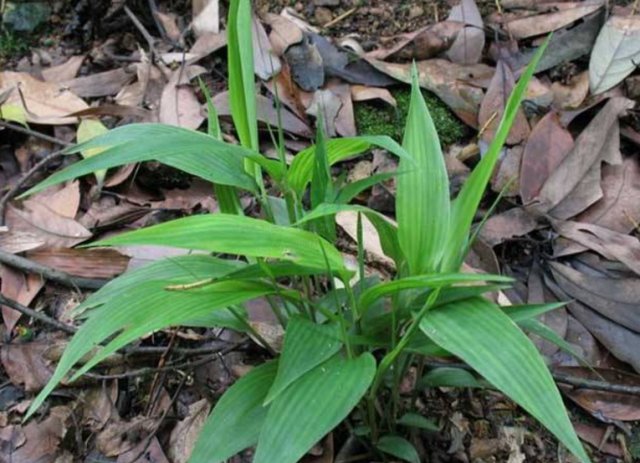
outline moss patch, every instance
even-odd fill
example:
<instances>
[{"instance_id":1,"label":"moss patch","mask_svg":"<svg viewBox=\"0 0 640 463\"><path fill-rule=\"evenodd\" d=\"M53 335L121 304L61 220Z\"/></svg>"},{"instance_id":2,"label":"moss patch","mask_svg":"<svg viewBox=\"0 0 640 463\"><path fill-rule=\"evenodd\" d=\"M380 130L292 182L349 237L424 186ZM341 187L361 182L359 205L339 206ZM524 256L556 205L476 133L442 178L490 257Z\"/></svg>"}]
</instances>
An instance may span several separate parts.
<instances>
[{"instance_id":1,"label":"moss patch","mask_svg":"<svg viewBox=\"0 0 640 463\"><path fill-rule=\"evenodd\" d=\"M1 63L14 57L25 54L29 49L29 41L24 36L19 33L3 29L0 30L0 63Z\"/></svg>"},{"instance_id":2,"label":"moss patch","mask_svg":"<svg viewBox=\"0 0 640 463\"><path fill-rule=\"evenodd\" d=\"M390 90L397 102L396 109L384 102L372 101L354 103L354 108L356 124L360 134L373 135L389 135L397 141L401 142L410 101L410 87L403 86ZM422 92L440 138L441 144L445 146L457 141L470 135L470 129L456 117L440 99L430 92L422 89Z\"/></svg>"}]
</instances>

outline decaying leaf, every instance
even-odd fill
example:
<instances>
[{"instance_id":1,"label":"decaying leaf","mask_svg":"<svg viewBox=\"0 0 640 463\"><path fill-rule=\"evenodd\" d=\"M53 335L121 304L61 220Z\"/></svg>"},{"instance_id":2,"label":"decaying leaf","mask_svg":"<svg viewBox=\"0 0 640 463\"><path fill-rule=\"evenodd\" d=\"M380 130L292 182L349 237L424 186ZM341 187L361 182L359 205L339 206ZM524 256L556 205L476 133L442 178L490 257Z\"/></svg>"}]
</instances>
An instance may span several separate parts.
<instances>
[{"instance_id":1,"label":"decaying leaf","mask_svg":"<svg viewBox=\"0 0 640 463\"><path fill-rule=\"evenodd\" d=\"M124 272L127 268L130 258L111 248L97 249L60 249L46 249L28 252L27 257L31 260L69 274L85 278L106 279L112 278Z\"/></svg>"},{"instance_id":2,"label":"decaying leaf","mask_svg":"<svg viewBox=\"0 0 640 463\"><path fill-rule=\"evenodd\" d=\"M42 71L42 76L45 81L57 83L73 79L77 74L85 59L85 55L79 55L77 56L71 56L68 60L61 64L47 68Z\"/></svg>"},{"instance_id":3,"label":"decaying leaf","mask_svg":"<svg viewBox=\"0 0 640 463\"><path fill-rule=\"evenodd\" d=\"M252 35L253 44L252 45L254 61L254 69L257 76L264 80L268 80L279 73L281 70L281 64L280 59L273 49L262 23L254 16L252 23L253 32Z\"/></svg>"},{"instance_id":4,"label":"decaying leaf","mask_svg":"<svg viewBox=\"0 0 640 463\"><path fill-rule=\"evenodd\" d=\"M480 232L480 237L488 244L493 246L511 238L522 236L534 230L540 226L537 220L524 209L519 207L515 207L505 212L490 217L485 223Z\"/></svg>"},{"instance_id":5,"label":"decaying leaf","mask_svg":"<svg viewBox=\"0 0 640 463\"><path fill-rule=\"evenodd\" d=\"M171 434L168 451L168 455L173 463L187 463L192 451L198 436L208 417L210 406L206 399L202 399L190 405L188 414L185 418L177 423Z\"/></svg>"},{"instance_id":6,"label":"decaying leaf","mask_svg":"<svg viewBox=\"0 0 640 463\"><path fill-rule=\"evenodd\" d=\"M67 116L68 114L88 108L86 103L71 91L56 84L40 81L25 73L5 71L0 73L0 92L13 88L5 103L9 105L15 105L23 109L28 122L40 124L70 124L76 122L76 118ZM22 98L21 93L24 98L24 104Z\"/></svg>"},{"instance_id":7,"label":"decaying leaf","mask_svg":"<svg viewBox=\"0 0 640 463\"><path fill-rule=\"evenodd\" d=\"M395 108L397 104L396 100L391 93L387 89L360 85L351 85L351 94L353 102L368 101L375 99L379 99L386 102Z\"/></svg>"},{"instance_id":8,"label":"decaying leaf","mask_svg":"<svg viewBox=\"0 0 640 463\"><path fill-rule=\"evenodd\" d=\"M267 24L271 27L271 31L269 37L274 53L278 56L283 56L289 46L299 43L303 40L303 31L293 22L281 15L277 15L270 13L264 17Z\"/></svg>"},{"instance_id":9,"label":"decaying leaf","mask_svg":"<svg viewBox=\"0 0 640 463\"><path fill-rule=\"evenodd\" d=\"M173 72L169 81L162 92L160 103L159 122L192 129L197 129L205 119L202 109L194 90L188 81L188 74L187 70L178 69Z\"/></svg>"},{"instance_id":10,"label":"decaying leaf","mask_svg":"<svg viewBox=\"0 0 640 463\"><path fill-rule=\"evenodd\" d=\"M32 274L25 274L11 267L4 265L0 265L0 291L4 296L17 302L25 306L29 306L32 301L44 285L44 280L40 275ZM0 306L2 311L2 318L7 332L11 333L22 315L19 312L6 306Z\"/></svg>"},{"instance_id":11,"label":"decaying leaf","mask_svg":"<svg viewBox=\"0 0 640 463\"><path fill-rule=\"evenodd\" d=\"M575 76L565 85L559 82L554 82L551 87L553 94L553 101L555 108L565 110L572 110L578 108L586 98L589 91L589 81L588 72L585 71Z\"/></svg>"},{"instance_id":12,"label":"decaying leaf","mask_svg":"<svg viewBox=\"0 0 640 463\"><path fill-rule=\"evenodd\" d=\"M448 19L451 21L458 21L466 25L457 35L453 43L445 55L453 62L466 65L480 62L485 43L484 23L477 6L475 0L463 0L457 5L452 7Z\"/></svg>"},{"instance_id":13,"label":"decaying leaf","mask_svg":"<svg viewBox=\"0 0 640 463\"><path fill-rule=\"evenodd\" d=\"M118 93L122 88L133 80L135 76L135 69L126 67L80 77L59 83L57 88L62 89L68 89L76 95L80 97L97 97L114 95ZM68 114L85 108L74 108L66 112Z\"/></svg>"},{"instance_id":14,"label":"decaying leaf","mask_svg":"<svg viewBox=\"0 0 640 463\"><path fill-rule=\"evenodd\" d=\"M561 7L554 11L543 14L535 14L522 18L514 19L506 23L504 27L516 38L520 39L545 34L556 30L571 24L576 21L594 12L603 7L603 2L599 0L593 1L560 3Z\"/></svg>"},{"instance_id":15,"label":"decaying leaf","mask_svg":"<svg viewBox=\"0 0 640 463\"><path fill-rule=\"evenodd\" d=\"M635 69L640 59L640 16L630 16L626 17L612 16L602 28L593 48L589 65L589 73L590 89L593 94L599 94L613 87L619 83Z\"/></svg>"},{"instance_id":16,"label":"decaying leaf","mask_svg":"<svg viewBox=\"0 0 640 463\"><path fill-rule=\"evenodd\" d=\"M488 143L494 138L503 115L507 101L512 90L515 86L515 78L512 72L504 62L500 61L497 65L495 73L488 88L479 110L478 119L478 124L483 130L482 135L482 139ZM530 132L529 124L521 107L517 114L508 136L506 143L510 145L517 144L526 139Z\"/></svg>"},{"instance_id":17,"label":"decaying leaf","mask_svg":"<svg viewBox=\"0 0 640 463\"><path fill-rule=\"evenodd\" d=\"M51 348L52 340L21 343L5 344L0 347L0 358L5 371L13 384L23 386L27 392L33 392L41 390L46 384L52 376L54 367L46 360L45 352Z\"/></svg>"},{"instance_id":18,"label":"decaying leaf","mask_svg":"<svg viewBox=\"0 0 640 463\"><path fill-rule=\"evenodd\" d=\"M197 35L200 36L207 33L213 33L217 34L219 31L219 0L193 0L192 5L193 19L193 28Z\"/></svg>"}]
</instances>

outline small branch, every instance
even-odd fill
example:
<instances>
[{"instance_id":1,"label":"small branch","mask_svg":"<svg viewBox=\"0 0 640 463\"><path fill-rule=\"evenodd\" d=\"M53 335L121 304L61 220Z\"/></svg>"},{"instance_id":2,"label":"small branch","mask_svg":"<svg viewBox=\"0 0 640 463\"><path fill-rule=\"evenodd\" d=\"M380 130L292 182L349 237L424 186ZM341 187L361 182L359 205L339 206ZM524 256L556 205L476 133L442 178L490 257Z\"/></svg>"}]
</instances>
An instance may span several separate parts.
<instances>
[{"instance_id":1,"label":"small branch","mask_svg":"<svg viewBox=\"0 0 640 463\"><path fill-rule=\"evenodd\" d=\"M28 316L50 325L63 331L70 334L74 334L77 330L77 328L63 323L50 317L47 315L29 308L11 299L7 298L2 294L0 292L0 305L4 305L19 312L24 315Z\"/></svg>"},{"instance_id":2,"label":"small branch","mask_svg":"<svg viewBox=\"0 0 640 463\"><path fill-rule=\"evenodd\" d=\"M5 264L26 272L38 274L45 278L74 289L89 289L93 290L98 289L105 285L110 280L96 279L92 279L72 276L66 273L38 263L17 255L0 250L0 263Z\"/></svg>"},{"instance_id":3,"label":"small branch","mask_svg":"<svg viewBox=\"0 0 640 463\"><path fill-rule=\"evenodd\" d=\"M625 394L640 395L640 386L631 386L620 384L616 384L598 380L592 380L555 372L551 371L552 376L556 382L569 385L579 389L589 389L607 392L620 393ZM455 368L475 372L475 370L466 364L458 363L452 363L432 361L428 361L424 364L430 368Z\"/></svg>"},{"instance_id":4,"label":"small branch","mask_svg":"<svg viewBox=\"0 0 640 463\"><path fill-rule=\"evenodd\" d=\"M155 40L148 31L145 27L131 10L125 5L124 9L127 15L144 38L148 45L153 58L154 57L160 60L160 56L157 51L155 47Z\"/></svg>"},{"instance_id":5,"label":"small branch","mask_svg":"<svg viewBox=\"0 0 640 463\"><path fill-rule=\"evenodd\" d=\"M0 119L0 126L27 135L32 136L51 143L62 146L71 146L71 144L61 139L47 135L20 125L11 123Z\"/></svg>"},{"instance_id":6,"label":"small branch","mask_svg":"<svg viewBox=\"0 0 640 463\"><path fill-rule=\"evenodd\" d=\"M63 156L64 154L64 150L61 150L54 152L44 158L36 164L28 171L24 174L20 180L4 194L0 200L0 225L4 225L4 216L6 205L28 180L32 178L38 171L50 162Z\"/></svg>"}]
</instances>

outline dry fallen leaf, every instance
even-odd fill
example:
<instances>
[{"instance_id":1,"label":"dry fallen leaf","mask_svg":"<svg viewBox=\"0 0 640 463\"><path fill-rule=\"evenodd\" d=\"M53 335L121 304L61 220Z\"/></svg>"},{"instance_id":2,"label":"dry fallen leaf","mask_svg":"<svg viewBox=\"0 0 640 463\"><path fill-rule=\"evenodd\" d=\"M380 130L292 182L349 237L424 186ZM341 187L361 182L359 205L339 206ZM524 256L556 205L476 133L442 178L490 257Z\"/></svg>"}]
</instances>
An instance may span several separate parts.
<instances>
[{"instance_id":1,"label":"dry fallen leaf","mask_svg":"<svg viewBox=\"0 0 640 463\"><path fill-rule=\"evenodd\" d=\"M57 125L74 123L78 120L73 117L68 117L68 114L88 108L86 103L71 91L56 84L40 81L25 73L5 71L0 73L0 92L13 88L5 103L9 105L15 105L23 109L27 121L32 123ZM24 97L24 105L21 95Z\"/></svg>"},{"instance_id":2,"label":"dry fallen leaf","mask_svg":"<svg viewBox=\"0 0 640 463\"><path fill-rule=\"evenodd\" d=\"M522 208L516 207L504 212L490 217L485 223L480 232L480 237L489 245L494 246L506 240L516 237L522 236L534 230L540 226L534 216L530 215Z\"/></svg>"},{"instance_id":3,"label":"dry fallen leaf","mask_svg":"<svg viewBox=\"0 0 640 463\"><path fill-rule=\"evenodd\" d=\"M475 0L462 0L459 4L452 7L449 15L448 20L453 21L458 21L466 25L457 35L453 43L445 55L453 62L460 64L472 64L480 62L485 43L484 24L480 13L476 4Z\"/></svg>"},{"instance_id":4,"label":"dry fallen leaf","mask_svg":"<svg viewBox=\"0 0 640 463\"><path fill-rule=\"evenodd\" d=\"M202 399L188 406L188 413L186 417L177 423L171 433L167 454L173 463L187 463L199 434L208 418L210 406L206 399Z\"/></svg>"},{"instance_id":5,"label":"dry fallen leaf","mask_svg":"<svg viewBox=\"0 0 640 463\"><path fill-rule=\"evenodd\" d=\"M85 278L106 279L110 279L124 272L127 268L130 258L113 249L61 249L46 249L28 252L26 257L31 260L69 274Z\"/></svg>"},{"instance_id":6,"label":"dry fallen leaf","mask_svg":"<svg viewBox=\"0 0 640 463\"><path fill-rule=\"evenodd\" d=\"M135 67L131 67L121 68L76 78L59 83L57 86L61 91L68 89L76 95L80 97L98 97L114 95L118 93L122 88L133 80L135 76ZM66 112L68 114L85 108L74 108Z\"/></svg>"},{"instance_id":7,"label":"dry fallen leaf","mask_svg":"<svg viewBox=\"0 0 640 463\"><path fill-rule=\"evenodd\" d=\"M512 72L504 61L499 61L496 67L496 71L492 79L480 106L478 117L478 126L483 129L481 139L488 143L492 141L496 133L504 112L507 100L512 91L515 86L515 78ZM518 144L527 138L530 132L529 125L523 110L519 108L511 128L506 143L510 145Z\"/></svg>"},{"instance_id":8,"label":"dry fallen leaf","mask_svg":"<svg viewBox=\"0 0 640 463\"><path fill-rule=\"evenodd\" d=\"M201 106L193 88L185 79L188 74L187 70L178 69L173 72L169 81L164 88L160 101L159 120L162 123L168 124L191 129L197 129L205 119Z\"/></svg>"},{"instance_id":9,"label":"dry fallen leaf","mask_svg":"<svg viewBox=\"0 0 640 463\"><path fill-rule=\"evenodd\" d=\"M589 79L588 72L585 71L570 79L570 80L566 85L559 82L554 82L551 87L553 94L553 101L555 108L563 110L570 110L577 109L583 102L586 98L589 91Z\"/></svg>"},{"instance_id":10,"label":"dry fallen leaf","mask_svg":"<svg viewBox=\"0 0 640 463\"><path fill-rule=\"evenodd\" d=\"M197 36L207 33L213 33L217 34L219 31L219 24L220 20L219 15L219 0L193 0L192 4L193 28Z\"/></svg>"},{"instance_id":11,"label":"dry fallen leaf","mask_svg":"<svg viewBox=\"0 0 640 463\"><path fill-rule=\"evenodd\" d=\"M28 307L38 293L44 285L44 280L40 275L32 274L24 274L18 270L8 266L0 264L0 292L6 297ZM0 306L2 310L2 318L7 332L11 333L16 325L21 316L21 313L6 306Z\"/></svg>"},{"instance_id":12,"label":"dry fallen leaf","mask_svg":"<svg viewBox=\"0 0 640 463\"><path fill-rule=\"evenodd\" d=\"M46 360L45 354L51 347L51 341L33 341L35 342L6 344L0 346L0 359L6 373L13 384L23 386L26 392L36 392L41 390L47 383L53 374L54 367Z\"/></svg>"},{"instance_id":13,"label":"dry fallen leaf","mask_svg":"<svg viewBox=\"0 0 640 463\"><path fill-rule=\"evenodd\" d=\"M78 56L71 56L68 60L61 64L47 68L42 71L42 76L45 81L49 82L58 83L75 78L85 59L85 55L80 55Z\"/></svg>"},{"instance_id":14,"label":"dry fallen leaf","mask_svg":"<svg viewBox=\"0 0 640 463\"><path fill-rule=\"evenodd\" d=\"M303 31L293 22L281 15L276 15L269 12L264 18L266 23L271 27L271 31L269 37L273 51L277 56L281 57L289 47L302 41L303 37Z\"/></svg>"},{"instance_id":15,"label":"dry fallen leaf","mask_svg":"<svg viewBox=\"0 0 640 463\"><path fill-rule=\"evenodd\" d=\"M517 39L520 39L548 33L569 25L578 20L598 10L603 6L603 2L599 0L593 1L590 0L582 2L567 2L556 10L549 13L541 14L535 14L522 18L513 19L505 24L504 28Z\"/></svg>"},{"instance_id":16,"label":"dry fallen leaf","mask_svg":"<svg viewBox=\"0 0 640 463\"><path fill-rule=\"evenodd\" d=\"M370 87L362 85L351 85L351 94L353 102L368 101L378 99L384 101L394 107L397 107L397 102L388 89L376 87Z\"/></svg>"},{"instance_id":17,"label":"dry fallen leaf","mask_svg":"<svg viewBox=\"0 0 640 463\"><path fill-rule=\"evenodd\" d=\"M252 37L253 43L252 45L254 61L254 69L257 76L266 81L279 73L282 67L280 59L273 49L262 23L254 16L252 22L252 26L253 32Z\"/></svg>"},{"instance_id":18,"label":"dry fallen leaf","mask_svg":"<svg viewBox=\"0 0 640 463\"><path fill-rule=\"evenodd\" d=\"M596 95L603 92L618 84L636 68L640 59L640 16L630 16L624 17L612 16L603 27L597 38L592 51L589 66L589 80L591 92Z\"/></svg>"}]
</instances>

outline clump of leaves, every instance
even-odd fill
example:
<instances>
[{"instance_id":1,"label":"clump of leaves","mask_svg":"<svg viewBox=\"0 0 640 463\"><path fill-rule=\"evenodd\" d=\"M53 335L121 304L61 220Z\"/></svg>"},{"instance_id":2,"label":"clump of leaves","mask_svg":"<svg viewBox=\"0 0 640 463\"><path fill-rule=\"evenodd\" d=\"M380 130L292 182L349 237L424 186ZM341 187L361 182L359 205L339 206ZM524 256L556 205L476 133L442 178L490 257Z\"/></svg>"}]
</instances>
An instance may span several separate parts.
<instances>
[{"instance_id":1,"label":"clump of leaves","mask_svg":"<svg viewBox=\"0 0 640 463\"><path fill-rule=\"evenodd\" d=\"M70 342L49 383L33 401L27 416L31 416L64 378L76 379L120 348L150 332L173 326L225 327L252 332L243 303L266 296L285 331L283 350L275 359L256 367L233 385L216 404L189 460L194 463L222 462L246 448L256 446L255 463L295 463L326 434L346 418L369 438L371 451L418 463L420 457L402 429L429 425L410 402L400 400L399 385L407 370L428 355L457 356L535 417L584 463L589 460L571 425L559 393L540 354L522 330L523 326L554 339L534 318L558 305L499 306L483 296L510 283L510 279L502 276L459 272L473 236L471 223L544 46L528 66L510 98L494 140L454 201L450 201L448 179L436 129L414 77L402 146L386 135L326 140L320 125L315 146L298 153L291 164L259 155L255 109L249 0L232 0L228 23L230 88L234 122L242 146L221 142L219 125L209 98L209 134L154 123L123 126L68 150L74 153L96 148L104 150L53 175L30 192L98 170L152 159L212 182L223 213L192 216L112 237L92 245L99 246L146 244L173 246L209 252L156 262L115 279L79 305L87 319ZM349 203L358 193L389 176L376 176L345 185L332 178L330 166L365 152L374 144L400 157L396 204L397 226L372 210ZM363 221L368 219L376 227L383 250L395 263L398 272L390 282L364 278ZM355 279L335 245L335 214L342 211L358 212L359 268ZM266 219L245 217L237 199L240 192L256 196ZM266 175L281 192L279 196L268 196L263 181ZM236 256L233 260L217 258L213 253Z\"/></svg>"},{"instance_id":2,"label":"clump of leaves","mask_svg":"<svg viewBox=\"0 0 640 463\"><path fill-rule=\"evenodd\" d=\"M359 132L368 135L388 135L397 141L401 141L404 133L404 129L411 99L411 91L403 87L392 90L392 94L396 100L397 106L393 107L385 103L374 101L359 102L354 105L354 113ZM464 138L469 134L469 130L449 109L446 105L430 92L423 90L421 92L440 138L441 145L446 146Z\"/></svg>"}]
</instances>

